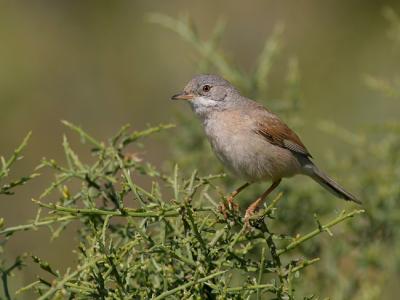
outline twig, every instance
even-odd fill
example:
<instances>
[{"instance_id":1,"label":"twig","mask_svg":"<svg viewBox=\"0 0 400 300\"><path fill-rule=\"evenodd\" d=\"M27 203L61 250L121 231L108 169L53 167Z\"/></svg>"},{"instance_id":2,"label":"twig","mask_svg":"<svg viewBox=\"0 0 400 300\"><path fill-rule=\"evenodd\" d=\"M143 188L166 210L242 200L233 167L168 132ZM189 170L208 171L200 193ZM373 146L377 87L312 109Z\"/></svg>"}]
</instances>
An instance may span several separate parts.
<instances>
[{"instance_id":1,"label":"twig","mask_svg":"<svg viewBox=\"0 0 400 300\"><path fill-rule=\"evenodd\" d=\"M49 225L56 223L72 220L80 218L78 217L80 216L69 215L68 216L60 217L56 217L52 219L48 220L34 222L30 224L20 225L6 228L0 231L0 235L6 235L11 234L15 232L28 230L30 229L34 229L38 227Z\"/></svg>"},{"instance_id":2,"label":"twig","mask_svg":"<svg viewBox=\"0 0 400 300\"><path fill-rule=\"evenodd\" d=\"M288 251L295 248L299 245L304 242L325 231L331 227L341 222L358 214L360 214L364 212L364 210L355 210L349 213L345 213L345 211L342 212L338 217L324 225L297 239L289 244L284 248L277 251L277 255L279 256Z\"/></svg>"},{"instance_id":3,"label":"twig","mask_svg":"<svg viewBox=\"0 0 400 300\"><path fill-rule=\"evenodd\" d=\"M257 290L257 291L261 290L266 289L269 291L275 291L275 286L272 284L256 284L258 285L253 285L237 287L226 288L225 291L225 292L230 293L236 293L245 290Z\"/></svg>"},{"instance_id":4,"label":"twig","mask_svg":"<svg viewBox=\"0 0 400 300\"><path fill-rule=\"evenodd\" d=\"M73 278L78 275L84 270L92 266L97 263L100 259L101 258L95 258L93 259L87 263L79 267L72 273L66 276L60 281L56 282L56 284L52 286L49 290L40 297L39 296L38 300L43 300L47 299L56 292L61 289L62 289L66 282L67 282Z\"/></svg>"},{"instance_id":5,"label":"twig","mask_svg":"<svg viewBox=\"0 0 400 300\"><path fill-rule=\"evenodd\" d=\"M227 272L228 271L220 271L197 280L191 281L185 284L179 286L171 290L165 292L161 294L155 298L153 299L156 300L164 299L167 297L179 291L190 287L196 284L202 283L207 281L211 279L221 275Z\"/></svg>"},{"instance_id":6,"label":"twig","mask_svg":"<svg viewBox=\"0 0 400 300\"><path fill-rule=\"evenodd\" d=\"M26 147L30 137L32 133L30 131L25 137L22 142L14 151L14 152L10 158L4 163L3 164L2 168L0 171L0 179L5 176L8 172L9 167L17 160L20 158L20 154L25 147Z\"/></svg>"}]
</instances>

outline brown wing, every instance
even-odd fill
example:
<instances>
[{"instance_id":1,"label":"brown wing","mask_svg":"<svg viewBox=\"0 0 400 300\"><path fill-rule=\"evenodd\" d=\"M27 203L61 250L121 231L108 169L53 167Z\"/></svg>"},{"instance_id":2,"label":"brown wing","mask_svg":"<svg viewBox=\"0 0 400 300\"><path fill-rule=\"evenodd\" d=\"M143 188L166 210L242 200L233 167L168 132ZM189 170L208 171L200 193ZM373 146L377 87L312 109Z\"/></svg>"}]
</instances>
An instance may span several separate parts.
<instances>
[{"instance_id":1,"label":"brown wing","mask_svg":"<svg viewBox=\"0 0 400 300\"><path fill-rule=\"evenodd\" d=\"M307 157L312 157L305 146L301 141L297 134L293 132L290 128L277 117L272 114L265 118L264 118L262 122L258 122L256 126L255 132L260 135L267 139L270 143L287 149L291 151L305 155Z\"/></svg>"}]
</instances>

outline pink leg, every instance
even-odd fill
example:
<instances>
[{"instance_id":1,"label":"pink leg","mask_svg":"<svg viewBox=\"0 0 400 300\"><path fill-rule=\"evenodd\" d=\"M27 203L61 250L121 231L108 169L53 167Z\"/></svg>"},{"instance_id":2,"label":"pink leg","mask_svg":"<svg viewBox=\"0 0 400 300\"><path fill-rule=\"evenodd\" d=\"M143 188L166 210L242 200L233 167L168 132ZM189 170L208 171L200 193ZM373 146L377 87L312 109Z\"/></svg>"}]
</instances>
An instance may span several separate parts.
<instances>
[{"instance_id":1,"label":"pink leg","mask_svg":"<svg viewBox=\"0 0 400 300\"><path fill-rule=\"evenodd\" d=\"M235 190L228 196L226 200L228 205L228 207L227 208L225 203L221 203L220 210L223 214L226 220L227 216L226 211L228 209L232 209L236 211L239 209L238 205L233 201L234 199L239 193L250 185L250 183L246 183L244 184Z\"/></svg>"},{"instance_id":2,"label":"pink leg","mask_svg":"<svg viewBox=\"0 0 400 300\"><path fill-rule=\"evenodd\" d=\"M247 208L245 216L245 222L248 226L249 224L249 220L254 213L257 209L264 201L269 194L280 184L281 180L281 179L278 180L273 182L271 186L255 201Z\"/></svg>"}]
</instances>

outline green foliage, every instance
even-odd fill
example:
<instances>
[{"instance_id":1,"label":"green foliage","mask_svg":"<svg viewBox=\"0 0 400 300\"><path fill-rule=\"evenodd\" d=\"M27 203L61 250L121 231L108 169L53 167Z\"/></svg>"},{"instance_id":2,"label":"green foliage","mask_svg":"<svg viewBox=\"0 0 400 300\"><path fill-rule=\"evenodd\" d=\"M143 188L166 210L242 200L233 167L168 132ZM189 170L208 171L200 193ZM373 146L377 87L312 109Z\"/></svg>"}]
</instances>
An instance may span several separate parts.
<instances>
[{"instance_id":1,"label":"green foliage","mask_svg":"<svg viewBox=\"0 0 400 300\"><path fill-rule=\"evenodd\" d=\"M38 208L36 218L25 224L4 228L4 220L0 219L1 252L7 240L20 232L48 228L52 239L59 237L73 223L78 224L76 256L76 263L62 273L57 265L50 265L45 259L31 254L32 260L47 274L15 292L22 295L29 290L35 291L39 299L148 299L320 299L328 296L332 299L378 299L394 297L384 288L388 284L397 284L400 272L399 200L400 196L400 124L397 120L352 133L331 122L319 122L320 130L348 145L351 150L344 155L326 154L328 171L340 173L346 180L345 185L363 200L366 212L353 222L342 222L363 211L359 209L338 212L339 203L313 183L300 186L291 182L284 184L280 191L252 220L253 228L245 228L241 213L229 211L226 220L219 211L219 204L225 200L227 192L240 183L219 173L221 168L214 160L197 123L181 114L179 121L179 134L169 135L172 145L172 157L165 172L138 158L134 148L145 137L171 126L162 125L131 133L127 125L106 142L99 141L81 128L67 122L63 123L79 135L83 143L89 144L93 158L84 162L74 150L66 136L63 142L65 163L44 159L39 167L52 170L56 178L34 203ZM268 77L282 46L282 24L276 27L257 60L255 69L247 74L228 61L218 44L223 35L224 22L218 23L209 40L202 40L195 27L188 18L175 19L154 13L149 19L176 32L196 50L200 57L199 70L203 72L217 72L230 80L247 95L265 101L269 98ZM288 69L281 100L268 101L268 106L286 118L294 127L301 126L301 118L293 115L301 115L298 62L293 58L288 60ZM16 268L22 267L26 256L21 255L11 262L0 260L0 268L5 299L12 299L15 293L8 288L9 277ZM396 79L388 81L369 76L366 84L398 100L399 90ZM400 39L398 16L393 10L387 9L385 15L391 23L390 37ZM3 159L0 180L7 175L12 164L19 159L26 140L8 160ZM244 204L255 199L262 191L261 187L253 186L239 196ZM3 194L10 194L15 186L27 182L21 179L2 186ZM171 163L177 160L180 167Z\"/></svg>"},{"instance_id":2,"label":"green foliage","mask_svg":"<svg viewBox=\"0 0 400 300\"><path fill-rule=\"evenodd\" d=\"M363 201L367 213L363 220L349 225L339 233L339 237L333 244L323 239L314 240L301 246L297 251L306 257L315 256L324 256L324 260L312 268L316 271L303 274L302 285L297 288L297 292L304 295L311 291L320 291L321 295L329 296L333 299L379 299L393 296L386 294L385 283L395 284L400 276L399 229L400 213L399 190L400 172L399 149L400 141L399 120L388 120L385 124L373 125L356 133L352 133L329 121L321 121L318 125L319 130L342 143L347 144L349 151L338 156L328 151L325 160L328 172L340 174L344 185L349 189L356 192ZM153 15L151 20L177 33L186 41L190 43L199 55L200 65L199 72L217 72L233 82L246 95L262 102L283 117L294 128L301 126L301 103L300 78L296 58L289 59L286 86L282 91L282 99L275 100L269 96L268 85L268 75L281 52L282 44L282 25L278 25L266 42L253 71L247 74L228 62L218 44L223 33L218 23L214 32L218 32L219 38L201 41L197 30L188 18L173 19L165 16ZM314 212L321 218L327 218L337 210L338 205L346 205L333 200L332 197L313 183L301 185L288 181L281 189L284 193L279 209L272 225L274 229L293 234L299 231L309 230L315 224L312 216ZM179 135L172 137L174 159L184 166L206 166L207 170L220 164L206 163L214 159L197 122L185 115L180 115L178 123L184 125L180 127ZM394 99L399 99L400 91L399 78L383 79L369 75L364 77L366 85L384 95ZM400 17L392 8L384 8L383 15L391 23L388 36L396 42L400 41ZM245 207L263 191L260 187L253 187L241 200ZM225 189L230 190L242 184L230 178L224 181ZM216 57L229 66L220 67L220 63L215 62ZM209 51L202 51L203 46ZM387 255L381 256L384 251Z\"/></svg>"},{"instance_id":3,"label":"green foliage","mask_svg":"<svg viewBox=\"0 0 400 300\"><path fill-rule=\"evenodd\" d=\"M10 168L19 160L23 158L21 153L27 145L29 139L32 133L29 133L23 140L21 144L17 147L11 157L7 159L2 156L0 158L1 162L0 175L0 195L12 195L14 192L14 188L23 185L28 181L38 176L37 173L27 176L22 177L19 179L12 181L8 183L1 182L10 175ZM11 298L10 293L8 286L8 278L14 270L22 267L22 260L21 256L17 256L13 263L9 264L1 257L4 251L5 240L0 240L0 269L1 279L3 287L5 297L9 299ZM5 221L0 215L0 231L5 225Z\"/></svg>"},{"instance_id":4,"label":"green foliage","mask_svg":"<svg viewBox=\"0 0 400 300\"><path fill-rule=\"evenodd\" d=\"M19 160L23 158L21 154L22 151L26 146L31 135L31 133L29 133L22 142L16 149L10 158L6 160L2 155L0 158L1 163L0 174L0 194L11 195L13 194L13 189L18 186L23 185L28 181L39 175L36 173L28 176L22 177L20 179L4 184L2 182L3 179L9 176L10 169L13 164Z\"/></svg>"},{"instance_id":5,"label":"green foliage","mask_svg":"<svg viewBox=\"0 0 400 300\"><path fill-rule=\"evenodd\" d=\"M316 219L315 229L303 235L290 236L286 233L273 233L267 224L274 221L278 202L283 196L279 195L253 219L255 228L244 226L242 216L230 211L226 220L218 209L219 203L225 200L215 182L221 175L200 176L196 170L187 178L183 177L176 165L171 174L164 174L148 163L141 161L126 148L138 142L145 136L169 127L165 125L129 133L127 125L106 143L99 141L75 125L64 121L64 124L80 135L82 141L90 144L94 159L91 163L83 162L70 146L68 139L64 137L63 146L67 163L61 164L53 160L44 159L39 168L51 168L55 173L55 179L38 200L33 200L38 207L37 217L30 223L2 229L0 234L9 238L17 232L45 227L50 229L52 238L58 237L71 222L80 222L77 237L79 244L76 254L77 265L62 273L41 258L32 255L33 261L48 274L18 291L35 290L40 299L56 299L60 297L79 299L93 298L98 299L166 299L170 297L191 297L205 299L242 299L254 294L260 299L265 293L281 299L293 299L295 291L294 283L304 268L318 261L316 257L304 258L288 254L322 232L332 234L329 228L363 211L342 212L323 225ZM136 183L138 175L151 181L151 189L146 189ZM59 195L57 202L47 202L48 198L54 199L55 194Z\"/></svg>"}]
</instances>

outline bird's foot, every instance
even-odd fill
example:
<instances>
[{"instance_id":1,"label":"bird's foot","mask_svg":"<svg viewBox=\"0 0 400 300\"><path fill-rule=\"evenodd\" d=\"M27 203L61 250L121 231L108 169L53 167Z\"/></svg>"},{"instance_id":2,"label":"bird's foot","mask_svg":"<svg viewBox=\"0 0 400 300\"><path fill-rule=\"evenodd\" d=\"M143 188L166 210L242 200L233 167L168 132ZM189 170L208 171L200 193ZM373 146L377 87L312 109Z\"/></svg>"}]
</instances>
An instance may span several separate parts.
<instances>
[{"instance_id":1,"label":"bird's foot","mask_svg":"<svg viewBox=\"0 0 400 300\"><path fill-rule=\"evenodd\" d=\"M251 226L250 221L251 218L254 214L254 209L250 209L252 208L250 206L246 211L244 219L244 225L248 228L252 227Z\"/></svg>"},{"instance_id":2,"label":"bird's foot","mask_svg":"<svg viewBox=\"0 0 400 300\"><path fill-rule=\"evenodd\" d=\"M256 227L258 228L260 222L263 222L264 218L264 216L261 216L257 217L256 213L258 209L258 203L254 203L248 207L245 214L244 219L244 224L247 228Z\"/></svg>"},{"instance_id":3,"label":"bird's foot","mask_svg":"<svg viewBox=\"0 0 400 300\"><path fill-rule=\"evenodd\" d=\"M239 205L237 204L233 201L235 199L231 196L229 197L228 197L226 201L227 201L228 206L229 210L237 212L239 211Z\"/></svg>"},{"instance_id":4,"label":"bird's foot","mask_svg":"<svg viewBox=\"0 0 400 300\"><path fill-rule=\"evenodd\" d=\"M228 212L237 213L239 210L239 206L233 200L233 196L232 198L231 196L227 198L226 201L222 202L219 207L219 211L223 214L225 221L228 217Z\"/></svg>"}]
</instances>

